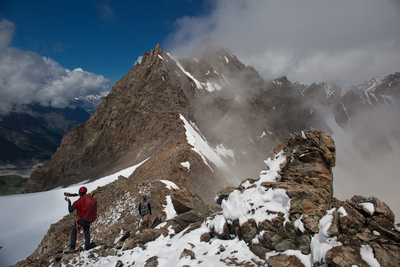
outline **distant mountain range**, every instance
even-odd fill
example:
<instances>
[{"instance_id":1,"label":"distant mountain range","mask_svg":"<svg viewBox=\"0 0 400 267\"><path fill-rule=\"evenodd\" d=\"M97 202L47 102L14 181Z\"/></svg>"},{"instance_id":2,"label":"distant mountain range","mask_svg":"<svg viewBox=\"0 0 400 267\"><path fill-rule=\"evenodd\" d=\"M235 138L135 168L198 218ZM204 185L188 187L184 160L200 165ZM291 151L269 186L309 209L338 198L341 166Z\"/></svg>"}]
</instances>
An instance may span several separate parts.
<instances>
[{"instance_id":1,"label":"distant mountain range","mask_svg":"<svg viewBox=\"0 0 400 267\"><path fill-rule=\"evenodd\" d=\"M0 117L0 144L2 148L0 155L0 165L6 168L12 166L16 167L30 165L36 163L40 163L44 160L49 160L54 153L61 142L63 135L73 128L89 119L91 113L95 111L102 96L89 96L91 97L73 99L70 106L62 109L50 107L44 107L38 104L25 105L19 110Z\"/></svg>"}]
</instances>

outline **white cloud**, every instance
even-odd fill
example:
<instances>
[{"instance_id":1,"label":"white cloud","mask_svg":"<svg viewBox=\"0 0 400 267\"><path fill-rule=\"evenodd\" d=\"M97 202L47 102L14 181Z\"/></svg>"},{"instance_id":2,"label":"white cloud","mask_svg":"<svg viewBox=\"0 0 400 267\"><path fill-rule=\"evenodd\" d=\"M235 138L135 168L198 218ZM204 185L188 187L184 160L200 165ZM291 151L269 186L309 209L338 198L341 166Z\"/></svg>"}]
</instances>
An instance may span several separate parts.
<instances>
[{"instance_id":1,"label":"white cloud","mask_svg":"<svg viewBox=\"0 0 400 267\"><path fill-rule=\"evenodd\" d=\"M50 58L43 57L34 52L24 51L9 47L14 33L14 24L6 20L1 20L0 26L0 114L7 114L13 107L34 102L61 108L67 106L70 98L95 94L110 90L109 80L102 76L85 71L81 69L69 70L64 68L59 64Z\"/></svg>"},{"instance_id":2,"label":"white cloud","mask_svg":"<svg viewBox=\"0 0 400 267\"><path fill-rule=\"evenodd\" d=\"M400 4L393 0L355 0L351 1L341 0L332 1L306 0L299 1L295 0L268 1L262 0L247 1L241 0L237 1L222 0L211 2L215 5L210 13L201 17L185 17L176 21L176 30L168 39L168 49L177 54L190 52L203 39L209 37L231 50L244 62L255 67L263 77L270 79L285 75L291 80L308 83L326 81L330 82L334 81L346 86L358 84L376 76L383 76L399 71L400 61Z\"/></svg>"}]
</instances>

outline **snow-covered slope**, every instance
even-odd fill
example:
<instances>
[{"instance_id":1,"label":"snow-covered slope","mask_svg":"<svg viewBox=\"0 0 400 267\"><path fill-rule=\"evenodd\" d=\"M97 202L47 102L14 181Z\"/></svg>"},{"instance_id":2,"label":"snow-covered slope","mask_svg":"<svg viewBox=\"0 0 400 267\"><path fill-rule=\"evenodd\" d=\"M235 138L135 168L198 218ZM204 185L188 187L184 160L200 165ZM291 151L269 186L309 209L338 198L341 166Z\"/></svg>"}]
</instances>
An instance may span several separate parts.
<instances>
[{"instance_id":1,"label":"snow-covered slope","mask_svg":"<svg viewBox=\"0 0 400 267\"><path fill-rule=\"evenodd\" d=\"M83 185L88 188L89 192L114 181L121 175L127 177L133 173L143 162L140 164L130 167L119 172L90 183L83 182L66 188L60 188L45 192L5 196L0 197L0 214L3 214L0 223L0 246L3 246L0 250L0 266L8 266L24 259L32 253L38 245L49 228L50 224L55 223L68 213L68 208L67 203L64 199L64 192L78 192L78 189Z\"/></svg>"}]
</instances>

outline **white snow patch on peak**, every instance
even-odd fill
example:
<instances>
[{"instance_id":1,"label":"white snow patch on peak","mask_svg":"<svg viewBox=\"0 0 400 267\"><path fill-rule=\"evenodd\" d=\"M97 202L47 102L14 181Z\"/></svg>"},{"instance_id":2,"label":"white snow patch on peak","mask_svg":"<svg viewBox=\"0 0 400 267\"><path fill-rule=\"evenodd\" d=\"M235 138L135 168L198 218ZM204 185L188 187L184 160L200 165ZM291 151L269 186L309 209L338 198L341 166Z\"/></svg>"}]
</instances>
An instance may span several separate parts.
<instances>
[{"instance_id":1,"label":"white snow patch on peak","mask_svg":"<svg viewBox=\"0 0 400 267\"><path fill-rule=\"evenodd\" d=\"M232 173L230 169L215 151L210 146L207 142L195 129L199 129L194 125L194 128L181 114L180 117L184 123L184 126L186 130L186 136L188 143L192 146L192 150L193 150L200 155L206 165L213 171L214 171L207 161L207 158L211 162L215 164L219 169L225 172L230 176L230 182L235 184L238 180L234 174Z\"/></svg>"},{"instance_id":2,"label":"white snow patch on peak","mask_svg":"<svg viewBox=\"0 0 400 267\"><path fill-rule=\"evenodd\" d=\"M164 211L166 214L166 220L168 220L173 218L178 215L177 214L174 208L172 201L171 196L167 195L169 196L166 196L166 200L167 204L162 206L164 207Z\"/></svg>"},{"instance_id":3,"label":"white snow patch on peak","mask_svg":"<svg viewBox=\"0 0 400 267\"><path fill-rule=\"evenodd\" d=\"M278 212L284 213L285 223L289 220L290 199L287 195L285 190L280 188L270 188L268 189L262 186L255 186L257 187L248 188L242 192L235 190L225 199L221 202L222 212L225 220L233 220L238 219L240 224L241 225L250 219L254 219L258 223L267 220L272 220L278 216Z\"/></svg>"},{"instance_id":4,"label":"white snow patch on peak","mask_svg":"<svg viewBox=\"0 0 400 267\"><path fill-rule=\"evenodd\" d=\"M338 210L337 212L340 214L340 217L343 217L348 215L344 207L342 205Z\"/></svg>"},{"instance_id":5,"label":"white snow patch on peak","mask_svg":"<svg viewBox=\"0 0 400 267\"><path fill-rule=\"evenodd\" d=\"M274 159L269 158L264 161L268 168L267 170L264 170L260 172L260 178L257 183L268 182L273 182L280 181L280 176L277 172L280 171L280 165L286 162L286 158L282 149L278 154L275 155Z\"/></svg>"},{"instance_id":6,"label":"white snow patch on peak","mask_svg":"<svg viewBox=\"0 0 400 267\"><path fill-rule=\"evenodd\" d=\"M225 148L223 145L224 144L219 144L215 149L216 153L221 156L224 156L225 158L229 157L234 158L234 151L230 149Z\"/></svg>"},{"instance_id":7,"label":"white snow patch on peak","mask_svg":"<svg viewBox=\"0 0 400 267\"><path fill-rule=\"evenodd\" d=\"M371 267L379 267L381 266L377 260L374 256L373 249L370 245L366 244L368 245L361 245L360 249L360 253L362 260L363 260Z\"/></svg>"},{"instance_id":8,"label":"white snow patch on peak","mask_svg":"<svg viewBox=\"0 0 400 267\"><path fill-rule=\"evenodd\" d=\"M187 169L188 173L190 170L190 162L188 161L184 161L186 162L181 162L180 164Z\"/></svg>"},{"instance_id":9,"label":"white snow patch on peak","mask_svg":"<svg viewBox=\"0 0 400 267\"><path fill-rule=\"evenodd\" d=\"M254 219L258 223L267 220L271 220L277 217L277 212L283 212L285 220L284 224L289 221L290 199L286 193L286 190L279 188L266 188L260 184L266 181L276 181L279 176L280 165L286 161L283 151L280 151L273 159L269 159L265 161L269 169L260 175L260 179L253 183L248 180L241 184L245 189L241 192L240 190L235 190L231 192L227 199L222 200L221 204L223 217L227 221L238 219L240 224L242 224L250 219ZM301 220L296 224L301 230ZM223 225L220 221L217 225Z\"/></svg>"},{"instance_id":10,"label":"white snow patch on peak","mask_svg":"<svg viewBox=\"0 0 400 267\"><path fill-rule=\"evenodd\" d=\"M207 80L207 82L205 83L201 83L202 87L204 85L206 90L210 92L212 92L216 90L218 91L222 89L222 87L216 83L212 82L211 82Z\"/></svg>"},{"instance_id":11,"label":"white snow patch on peak","mask_svg":"<svg viewBox=\"0 0 400 267\"><path fill-rule=\"evenodd\" d=\"M171 189L175 189L178 190L179 188L174 182L167 180L160 180L160 182L163 182L166 186L167 188L171 190Z\"/></svg>"},{"instance_id":12,"label":"white snow patch on peak","mask_svg":"<svg viewBox=\"0 0 400 267\"><path fill-rule=\"evenodd\" d=\"M301 134L303 139L307 139L307 138L304 131L301 131Z\"/></svg>"},{"instance_id":13,"label":"white snow patch on peak","mask_svg":"<svg viewBox=\"0 0 400 267\"><path fill-rule=\"evenodd\" d=\"M167 53L174 61L175 59L175 61L177 65L185 75L186 75L191 79L193 80L196 85L196 86L198 89L202 89L202 86L200 82L191 74L184 69L177 59L176 59L171 55L168 53Z\"/></svg>"},{"instance_id":14,"label":"white snow patch on peak","mask_svg":"<svg viewBox=\"0 0 400 267\"><path fill-rule=\"evenodd\" d=\"M329 236L328 231L331 225L333 217L333 212L335 212L336 208L327 211L326 215L320 219L318 229L319 227L319 232L313 236L310 244L311 248L311 257L312 263L319 262L325 262L325 255L327 251L334 247L343 245L338 240L337 242L337 237L333 237Z\"/></svg>"},{"instance_id":15,"label":"white snow patch on peak","mask_svg":"<svg viewBox=\"0 0 400 267\"><path fill-rule=\"evenodd\" d=\"M375 207L373 203L365 202L367 203L360 203L359 205L363 207L365 210L369 212L371 216L373 215L375 211Z\"/></svg>"},{"instance_id":16,"label":"white snow patch on peak","mask_svg":"<svg viewBox=\"0 0 400 267\"><path fill-rule=\"evenodd\" d=\"M303 234L305 232L305 228L303 222L302 223L303 213L294 223L294 224L295 229L299 229Z\"/></svg>"}]
</instances>

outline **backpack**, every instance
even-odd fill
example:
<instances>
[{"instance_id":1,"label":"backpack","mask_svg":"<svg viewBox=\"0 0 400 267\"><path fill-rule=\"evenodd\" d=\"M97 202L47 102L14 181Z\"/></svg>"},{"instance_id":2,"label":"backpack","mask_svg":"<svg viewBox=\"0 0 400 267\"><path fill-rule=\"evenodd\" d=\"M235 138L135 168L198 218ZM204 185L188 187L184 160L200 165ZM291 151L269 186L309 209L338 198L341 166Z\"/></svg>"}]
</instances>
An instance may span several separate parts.
<instances>
[{"instance_id":1,"label":"backpack","mask_svg":"<svg viewBox=\"0 0 400 267\"><path fill-rule=\"evenodd\" d=\"M141 201L140 204L140 214L143 216L149 214L150 212L148 208L148 202L146 201Z\"/></svg>"},{"instance_id":2,"label":"backpack","mask_svg":"<svg viewBox=\"0 0 400 267\"><path fill-rule=\"evenodd\" d=\"M91 223L96 220L97 216L97 200L91 196L86 194L82 197L82 214L84 214L82 217L82 219L86 221Z\"/></svg>"}]
</instances>

